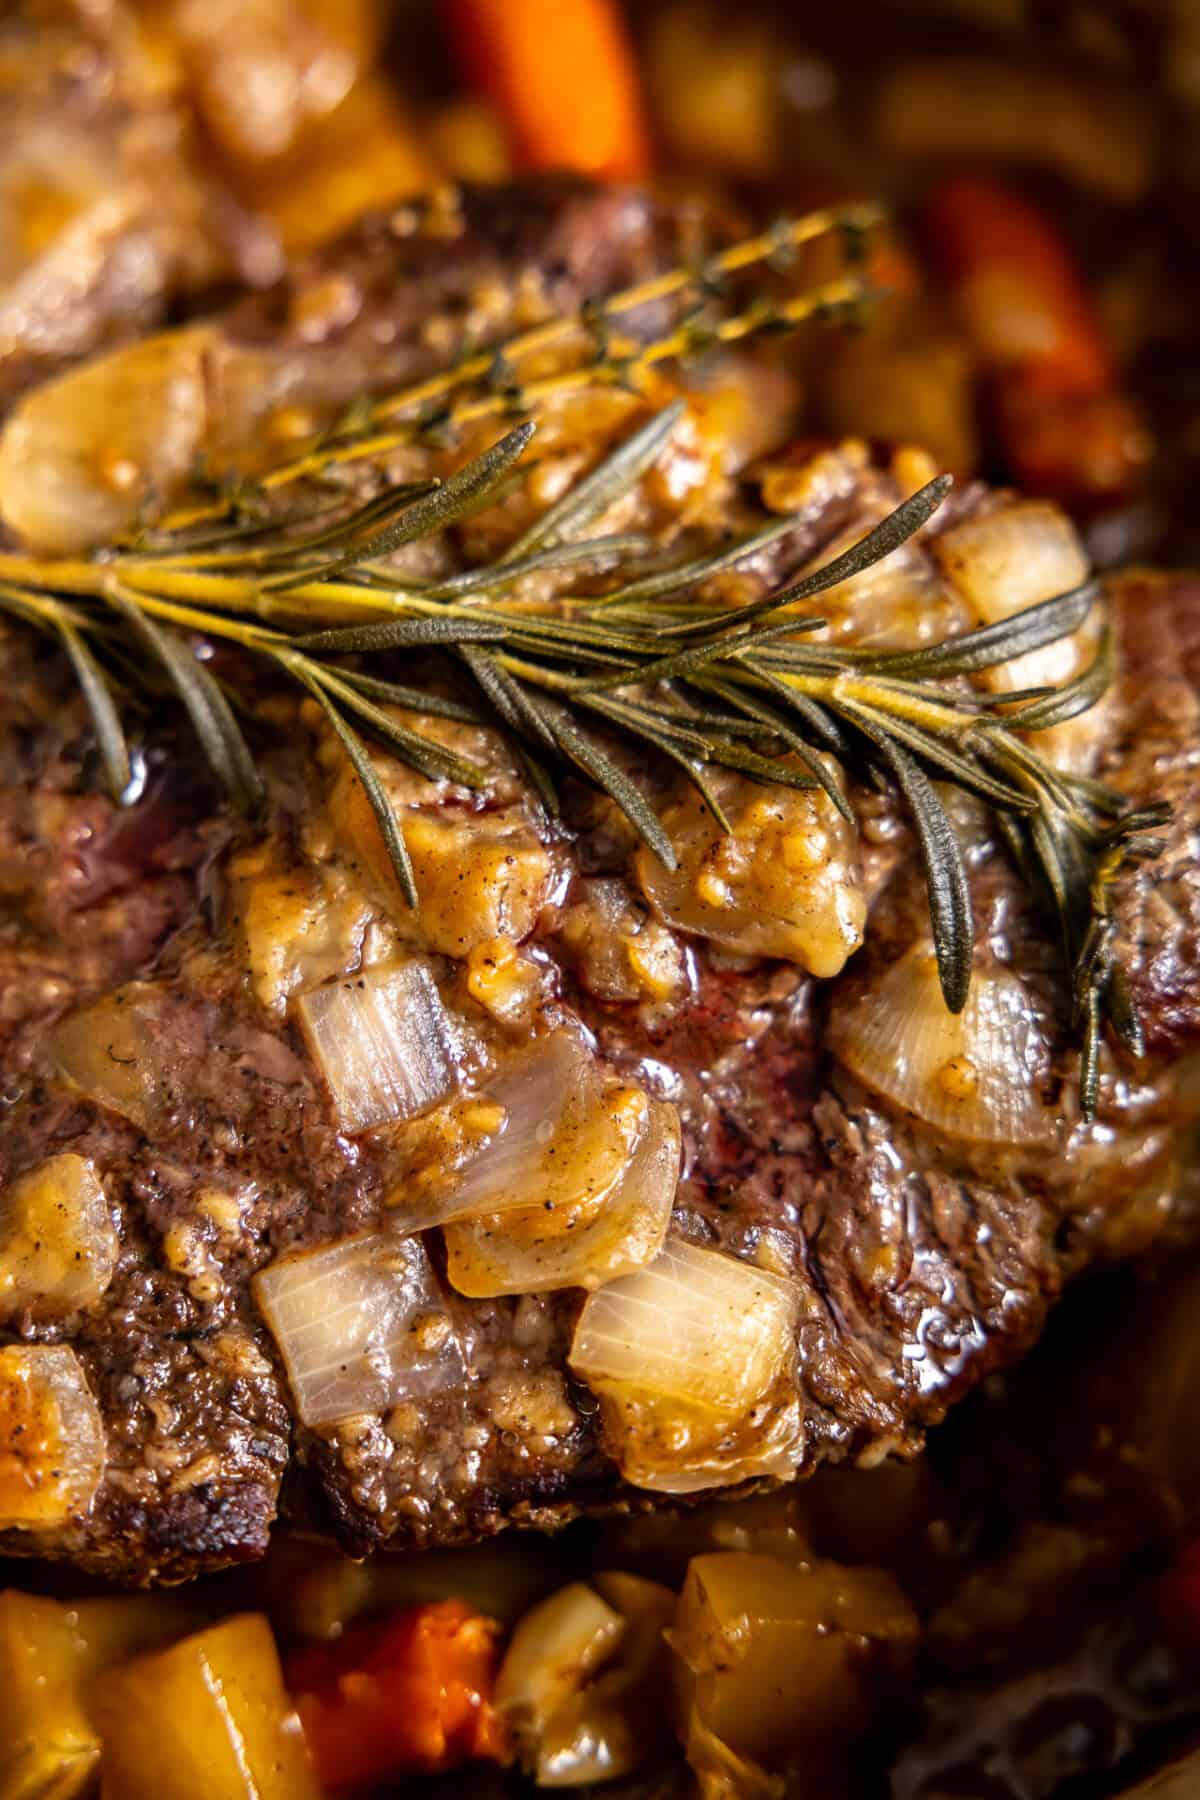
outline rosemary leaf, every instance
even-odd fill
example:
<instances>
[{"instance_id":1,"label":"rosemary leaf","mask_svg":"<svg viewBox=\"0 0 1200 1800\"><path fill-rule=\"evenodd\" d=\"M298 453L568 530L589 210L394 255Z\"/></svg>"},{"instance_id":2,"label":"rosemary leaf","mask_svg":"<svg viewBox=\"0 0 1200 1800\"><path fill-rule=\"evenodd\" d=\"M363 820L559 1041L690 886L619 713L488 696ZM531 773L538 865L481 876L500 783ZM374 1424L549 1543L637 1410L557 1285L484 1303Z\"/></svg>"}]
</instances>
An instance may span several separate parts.
<instances>
[{"instance_id":1,"label":"rosemary leaf","mask_svg":"<svg viewBox=\"0 0 1200 1800\"><path fill-rule=\"evenodd\" d=\"M686 412L686 402L681 399L664 408L605 457L588 475L576 483L507 549L500 565L511 563L583 529L631 489L653 465Z\"/></svg>"},{"instance_id":2,"label":"rosemary leaf","mask_svg":"<svg viewBox=\"0 0 1200 1800\"><path fill-rule=\"evenodd\" d=\"M1084 713L1096 705L1112 683L1115 671L1115 649L1111 630L1106 627L1102 633L1096 656L1080 674L1062 687L1022 708L1006 713L1003 720L1009 729L1033 732L1051 729Z\"/></svg>"},{"instance_id":3,"label":"rosemary leaf","mask_svg":"<svg viewBox=\"0 0 1200 1800\"><path fill-rule=\"evenodd\" d=\"M172 629L162 626L141 609L135 598L112 580L105 586L105 598L121 615L163 669L188 714L209 763L237 809L248 815L260 809L264 792L257 767L227 699L218 682Z\"/></svg>"},{"instance_id":4,"label":"rosemary leaf","mask_svg":"<svg viewBox=\"0 0 1200 1800\"><path fill-rule=\"evenodd\" d=\"M493 446L424 497L405 507L397 518L318 569L291 570L262 582L264 591L279 592L317 579L328 580L358 564L375 560L408 543L415 542L449 526L494 496L496 490L532 440L537 426L530 420L509 432Z\"/></svg>"},{"instance_id":5,"label":"rosemary leaf","mask_svg":"<svg viewBox=\"0 0 1200 1800\"><path fill-rule=\"evenodd\" d=\"M445 779L470 788L479 787L484 772L474 763L450 751L443 746L401 725L364 694L330 670L310 662L304 670L307 685L315 684L356 713L369 726L371 734L397 753L400 759L431 780Z\"/></svg>"},{"instance_id":6,"label":"rosemary leaf","mask_svg":"<svg viewBox=\"0 0 1200 1800\"><path fill-rule=\"evenodd\" d=\"M1086 621L1098 594L1097 584L1090 580L1072 590L1024 609L1008 618L918 651L856 653L856 665L866 670L923 680L967 675L1005 663L1067 637Z\"/></svg>"},{"instance_id":7,"label":"rosemary leaf","mask_svg":"<svg viewBox=\"0 0 1200 1800\"><path fill-rule=\"evenodd\" d=\"M321 685L305 672L299 672L299 678L318 702L343 746L366 795L379 828L384 845L404 898L410 907L417 908L418 897L412 865L399 821L363 742L351 728Z\"/></svg>"},{"instance_id":8,"label":"rosemary leaf","mask_svg":"<svg viewBox=\"0 0 1200 1800\"><path fill-rule=\"evenodd\" d=\"M415 619L391 619L381 622L320 631L291 637L289 641L293 648L305 652L345 653L383 651L401 648L439 647L466 642L501 642L509 633L502 622L486 619L435 616Z\"/></svg>"},{"instance_id":9,"label":"rosemary leaf","mask_svg":"<svg viewBox=\"0 0 1200 1800\"><path fill-rule=\"evenodd\" d=\"M678 866L674 849L657 815L639 789L598 745L578 728L563 709L540 700L537 707L546 716L548 725L560 749L599 787L613 800L665 867L673 872Z\"/></svg>"},{"instance_id":10,"label":"rosemary leaf","mask_svg":"<svg viewBox=\"0 0 1200 1800\"><path fill-rule=\"evenodd\" d=\"M108 789L113 801L119 803L133 776L128 744L117 704L107 679L77 627L65 619L57 620L58 633L72 666L91 718Z\"/></svg>"},{"instance_id":11,"label":"rosemary leaf","mask_svg":"<svg viewBox=\"0 0 1200 1800\"><path fill-rule=\"evenodd\" d=\"M783 607L796 604L851 578L889 555L924 525L941 504L952 485L952 477L947 474L935 478L902 503L885 519L839 556L770 596L724 615L723 626L727 629L746 624ZM705 628L692 623L666 629L663 635L690 636Z\"/></svg>"}]
</instances>

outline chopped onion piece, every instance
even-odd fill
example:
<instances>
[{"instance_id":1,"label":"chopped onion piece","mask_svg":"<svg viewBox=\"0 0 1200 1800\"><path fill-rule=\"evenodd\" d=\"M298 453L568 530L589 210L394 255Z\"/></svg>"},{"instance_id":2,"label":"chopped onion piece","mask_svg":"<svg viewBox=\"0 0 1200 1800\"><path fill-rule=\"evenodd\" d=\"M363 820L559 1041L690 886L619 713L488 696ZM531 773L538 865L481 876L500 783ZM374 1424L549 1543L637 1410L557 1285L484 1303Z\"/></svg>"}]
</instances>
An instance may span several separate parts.
<instances>
[{"instance_id":1,"label":"chopped onion piece","mask_svg":"<svg viewBox=\"0 0 1200 1800\"><path fill-rule=\"evenodd\" d=\"M154 1028L162 1007L163 991L152 983L131 982L102 997L95 1003L65 1016L54 1029L51 1042L60 1071L88 1097L131 1120L143 1131L149 1133L173 1103L164 1056L154 1045Z\"/></svg>"},{"instance_id":2,"label":"chopped onion piece","mask_svg":"<svg viewBox=\"0 0 1200 1800\"><path fill-rule=\"evenodd\" d=\"M555 1029L506 1062L481 1097L502 1110L502 1127L486 1139L457 1175L450 1180L436 1210L439 1222L538 1206L545 1232L574 1229L581 1218L595 1216L622 1182L647 1124L648 1101L640 1089L605 1085L599 1066L582 1040L568 1029ZM423 1212L422 1225L433 1221Z\"/></svg>"},{"instance_id":3,"label":"chopped onion piece","mask_svg":"<svg viewBox=\"0 0 1200 1800\"><path fill-rule=\"evenodd\" d=\"M105 1438L100 1412L76 1352L65 1346L0 1347L0 1529L50 1530L87 1514L101 1478L105 1461Z\"/></svg>"},{"instance_id":4,"label":"chopped onion piece","mask_svg":"<svg viewBox=\"0 0 1200 1800\"><path fill-rule=\"evenodd\" d=\"M428 963L413 960L377 967L302 995L297 1004L299 1019L314 1058L330 1088L341 1126L348 1133L357 1133L388 1122L413 1118L450 1094L457 1080L451 1027Z\"/></svg>"},{"instance_id":5,"label":"chopped onion piece","mask_svg":"<svg viewBox=\"0 0 1200 1800\"><path fill-rule=\"evenodd\" d=\"M149 497L171 496L190 475L203 442L207 421L206 360L215 336L210 326L199 326L158 334L90 361L34 388L14 410L0 435L0 514L13 531L39 551L69 555L111 540L133 525Z\"/></svg>"},{"instance_id":6,"label":"chopped onion piece","mask_svg":"<svg viewBox=\"0 0 1200 1800\"><path fill-rule=\"evenodd\" d=\"M27 1311L38 1320L61 1319L73 1311L90 1306L102 1296L111 1279L120 1246L101 1184L93 1164L78 1155L66 1153L50 1158L10 1183L0 1196L0 1318L12 1318Z\"/></svg>"},{"instance_id":7,"label":"chopped onion piece","mask_svg":"<svg viewBox=\"0 0 1200 1800\"><path fill-rule=\"evenodd\" d=\"M785 1280L723 1253L673 1239L651 1265L600 1290L587 1300L576 1328L569 1362L577 1374L598 1391L633 1386L719 1414L738 1414L764 1396L794 1348L795 1297Z\"/></svg>"},{"instance_id":8,"label":"chopped onion piece","mask_svg":"<svg viewBox=\"0 0 1200 1800\"><path fill-rule=\"evenodd\" d=\"M654 1263L591 1294L578 1320L569 1359L573 1371L601 1396L606 1444L627 1479L636 1485L668 1492L686 1492L769 1473L785 1478L796 1471L802 1439L802 1413L793 1375L797 1297L787 1281L721 1252L671 1240Z\"/></svg>"},{"instance_id":9,"label":"chopped onion piece","mask_svg":"<svg viewBox=\"0 0 1200 1800\"><path fill-rule=\"evenodd\" d=\"M935 957L926 946L917 946L892 967L856 1004L832 1010L828 1037L834 1053L859 1079L904 1110L952 1137L989 1143L1030 1143L1052 1136L1058 1116L1044 1101L1037 1085L1048 1073L1049 1050L1036 1012L1021 981L1003 967L975 972L966 1006L958 1016L948 1012L940 988Z\"/></svg>"},{"instance_id":10,"label":"chopped onion piece","mask_svg":"<svg viewBox=\"0 0 1200 1800\"><path fill-rule=\"evenodd\" d=\"M428 1395L463 1381L464 1365L452 1320L420 1239L401 1240L372 1234L278 1260L254 1279L255 1296L283 1357L302 1421L313 1427L355 1414L379 1412L401 1399Z\"/></svg>"},{"instance_id":11,"label":"chopped onion piece","mask_svg":"<svg viewBox=\"0 0 1200 1800\"><path fill-rule=\"evenodd\" d=\"M670 1103L651 1103L644 1131L619 1182L598 1212L558 1221L549 1231L544 1202L447 1225L445 1232L449 1281L459 1292L472 1297L491 1297L575 1286L594 1289L652 1262L665 1241L679 1177L681 1138L678 1111Z\"/></svg>"},{"instance_id":12,"label":"chopped onion piece","mask_svg":"<svg viewBox=\"0 0 1200 1800\"><path fill-rule=\"evenodd\" d=\"M1073 589L1087 579L1089 564L1077 532L1069 518L1050 501L1024 501L964 521L931 541L942 568L966 602L979 626L999 622L1024 608ZM1081 631L983 673L982 682L997 692L1064 683L1081 670L1093 635L1084 626Z\"/></svg>"}]
</instances>

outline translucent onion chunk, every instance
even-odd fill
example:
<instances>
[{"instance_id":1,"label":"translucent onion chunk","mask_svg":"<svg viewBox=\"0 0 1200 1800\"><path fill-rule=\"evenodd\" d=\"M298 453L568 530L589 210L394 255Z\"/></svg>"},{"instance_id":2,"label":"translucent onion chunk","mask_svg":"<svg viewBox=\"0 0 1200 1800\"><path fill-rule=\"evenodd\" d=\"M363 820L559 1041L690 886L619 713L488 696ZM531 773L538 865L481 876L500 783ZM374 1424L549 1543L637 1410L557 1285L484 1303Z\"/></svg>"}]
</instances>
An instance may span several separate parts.
<instances>
[{"instance_id":1,"label":"translucent onion chunk","mask_svg":"<svg viewBox=\"0 0 1200 1800\"><path fill-rule=\"evenodd\" d=\"M76 1352L64 1346L0 1347L0 1529L53 1530L87 1514L104 1470L105 1436L100 1412Z\"/></svg>"},{"instance_id":2,"label":"translucent onion chunk","mask_svg":"<svg viewBox=\"0 0 1200 1800\"><path fill-rule=\"evenodd\" d=\"M27 1311L37 1320L57 1320L95 1303L107 1289L118 1257L119 1243L102 1186L93 1164L76 1154L66 1153L50 1158L10 1183L0 1194L0 1319L12 1320Z\"/></svg>"},{"instance_id":3,"label":"translucent onion chunk","mask_svg":"<svg viewBox=\"0 0 1200 1800\"><path fill-rule=\"evenodd\" d=\"M996 1144L1029 1144L1052 1136L1058 1117L1039 1091L1049 1068L1049 1049L1036 1011L1020 979L1002 967L975 972L966 1006L957 1017L946 1009L939 984L935 958L928 946L917 945L887 971L879 983L852 1005L832 1008L828 1040L838 1060L868 1086L939 1131L956 1138Z\"/></svg>"},{"instance_id":4,"label":"translucent onion chunk","mask_svg":"<svg viewBox=\"0 0 1200 1800\"><path fill-rule=\"evenodd\" d=\"M152 983L130 982L88 1006L66 1015L55 1028L50 1042L60 1070L78 1089L95 1101L129 1119L147 1134L172 1106L170 1072L161 1050L155 1046L155 1026L162 1009L163 991Z\"/></svg>"},{"instance_id":5,"label":"translucent onion chunk","mask_svg":"<svg viewBox=\"0 0 1200 1800\"><path fill-rule=\"evenodd\" d=\"M1006 619L1023 608L1078 587L1087 577L1090 565L1074 524L1050 501L1024 501L962 522L931 541L944 571L970 608L973 624L990 624ZM982 673L979 681L997 693L1036 687L1061 685L1080 672L1093 657L1098 639L1098 620L1091 618L1073 634ZM1038 748L1056 762L1071 767L1084 767L1101 718L1097 708L1037 736Z\"/></svg>"},{"instance_id":6,"label":"translucent onion chunk","mask_svg":"<svg viewBox=\"0 0 1200 1800\"><path fill-rule=\"evenodd\" d=\"M388 1122L412 1118L443 1100L455 1088L457 1077L452 1030L429 965L419 959L379 966L301 995L296 1010L312 1054L329 1087L342 1129L350 1135Z\"/></svg>"},{"instance_id":7,"label":"translucent onion chunk","mask_svg":"<svg viewBox=\"0 0 1200 1800\"><path fill-rule=\"evenodd\" d=\"M581 1218L578 1206L567 1215L548 1215L544 1202L451 1224L445 1230L449 1280L459 1292L472 1297L492 1297L576 1286L593 1289L642 1267L656 1257L665 1241L680 1173L681 1136L678 1112L672 1104L651 1102L640 1138L619 1182L599 1210Z\"/></svg>"},{"instance_id":8,"label":"translucent onion chunk","mask_svg":"<svg viewBox=\"0 0 1200 1800\"><path fill-rule=\"evenodd\" d=\"M108 541L132 526L150 495L170 495L188 478L203 443L207 420L206 359L215 334L206 326L158 334L98 358L36 387L19 403L0 435L0 514L13 531L39 551L68 555Z\"/></svg>"},{"instance_id":9,"label":"translucent onion chunk","mask_svg":"<svg viewBox=\"0 0 1200 1800\"><path fill-rule=\"evenodd\" d=\"M835 976L861 943L866 910L861 884L856 830L838 812L824 792L760 785L727 771L715 771L710 782L732 826L723 833L702 797L694 789L663 811L663 822L678 856L678 867L672 872L643 844L636 854L635 871L643 893L662 921L739 953L786 958L821 978Z\"/></svg>"},{"instance_id":10,"label":"translucent onion chunk","mask_svg":"<svg viewBox=\"0 0 1200 1800\"><path fill-rule=\"evenodd\" d=\"M583 1040L566 1027L553 1030L505 1062L479 1098L493 1110L496 1125L420 1218L420 1225L539 1206L547 1231L562 1230L596 1214L624 1178L647 1123L649 1103L641 1089L606 1084L599 1066ZM397 1221L417 1229L416 1220Z\"/></svg>"},{"instance_id":11,"label":"translucent onion chunk","mask_svg":"<svg viewBox=\"0 0 1200 1800\"><path fill-rule=\"evenodd\" d=\"M591 1294L577 1323L569 1359L573 1371L601 1397L606 1446L629 1481L667 1492L686 1492L741 1480L752 1474L792 1475L799 1460L804 1422L794 1379L797 1296L787 1281L721 1252L671 1240L652 1264Z\"/></svg>"},{"instance_id":12,"label":"translucent onion chunk","mask_svg":"<svg viewBox=\"0 0 1200 1800\"><path fill-rule=\"evenodd\" d=\"M370 1234L312 1251L285 1256L253 1278L258 1305L279 1346L303 1423L317 1427L357 1413L377 1413L401 1400L430 1395L462 1382L465 1365L445 1301L421 1241Z\"/></svg>"}]
</instances>

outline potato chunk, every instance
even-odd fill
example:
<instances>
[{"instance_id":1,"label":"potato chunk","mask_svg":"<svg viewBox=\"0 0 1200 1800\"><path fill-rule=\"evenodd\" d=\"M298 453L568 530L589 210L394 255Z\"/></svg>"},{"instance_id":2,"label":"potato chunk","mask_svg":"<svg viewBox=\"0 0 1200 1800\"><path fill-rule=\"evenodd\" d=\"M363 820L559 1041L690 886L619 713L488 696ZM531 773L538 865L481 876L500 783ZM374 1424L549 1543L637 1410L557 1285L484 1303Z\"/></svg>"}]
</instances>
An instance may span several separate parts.
<instances>
[{"instance_id":1,"label":"potato chunk","mask_svg":"<svg viewBox=\"0 0 1200 1800\"><path fill-rule=\"evenodd\" d=\"M769 1556L733 1551L697 1556L691 1561L669 1638L677 1659L678 1690L685 1718L693 1718L738 1755L775 1769L802 1753L858 1738L880 1723L882 1710L911 1669L919 1630L917 1617L892 1578L882 1571L822 1563L788 1563Z\"/></svg>"},{"instance_id":2,"label":"potato chunk","mask_svg":"<svg viewBox=\"0 0 1200 1800\"><path fill-rule=\"evenodd\" d=\"M90 1718L90 1694L97 1676L120 1661L206 1622L205 1610L194 1601L157 1594L94 1599L69 1604L12 1590L0 1593L0 1665L6 1677L0 1687L0 1800L32 1800L46 1796L67 1800L87 1789L101 1754L100 1737Z\"/></svg>"},{"instance_id":3,"label":"potato chunk","mask_svg":"<svg viewBox=\"0 0 1200 1800\"><path fill-rule=\"evenodd\" d=\"M285 1691L275 1641L265 1616L248 1614L230 1618L171 1647L120 1667L97 1683L94 1710L103 1743L102 1784L106 1800L317 1800L320 1790L310 1766L300 1727Z\"/></svg>"},{"instance_id":4,"label":"potato chunk","mask_svg":"<svg viewBox=\"0 0 1200 1800\"><path fill-rule=\"evenodd\" d=\"M100 1741L86 1714L79 1689L75 1636L68 1611L52 1599L11 1591L0 1594L0 1661L5 1677L0 1687L0 1800L31 1800L34 1796L53 1795L56 1800L71 1800L86 1788L100 1758Z\"/></svg>"},{"instance_id":5,"label":"potato chunk","mask_svg":"<svg viewBox=\"0 0 1200 1800\"><path fill-rule=\"evenodd\" d=\"M100 1181L93 1164L78 1155L66 1153L51 1158L15 1180L0 1195L0 1319L13 1319L28 1309L35 1319L54 1320L94 1304L108 1288L120 1245Z\"/></svg>"},{"instance_id":6,"label":"potato chunk","mask_svg":"<svg viewBox=\"0 0 1200 1800\"><path fill-rule=\"evenodd\" d=\"M0 1348L0 1529L50 1530L87 1512L103 1472L105 1444L101 1415L75 1351L61 1345Z\"/></svg>"},{"instance_id":7,"label":"potato chunk","mask_svg":"<svg viewBox=\"0 0 1200 1800\"><path fill-rule=\"evenodd\" d=\"M822 979L836 975L861 943L866 911L854 828L840 816L825 792L761 786L737 775L718 773L711 782L732 829L723 833L703 798L694 789L664 811L663 822L678 857L678 868L670 872L645 844L635 854L636 877L647 899L664 923L707 938L733 952L788 959Z\"/></svg>"}]
</instances>

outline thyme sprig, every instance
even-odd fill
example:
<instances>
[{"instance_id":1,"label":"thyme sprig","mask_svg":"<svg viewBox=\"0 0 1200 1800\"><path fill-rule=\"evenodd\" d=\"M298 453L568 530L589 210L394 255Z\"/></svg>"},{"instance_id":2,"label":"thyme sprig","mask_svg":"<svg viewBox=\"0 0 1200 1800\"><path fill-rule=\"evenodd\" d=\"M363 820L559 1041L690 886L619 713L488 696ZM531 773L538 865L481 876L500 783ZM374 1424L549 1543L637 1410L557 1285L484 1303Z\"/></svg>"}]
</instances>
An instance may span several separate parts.
<instances>
[{"instance_id":1,"label":"thyme sprig","mask_svg":"<svg viewBox=\"0 0 1200 1800\"><path fill-rule=\"evenodd\" d=\"M926 524L947 494L949 476L930 482L848 550L766 598L734 610L706 598L711 576L753 558L801 520L783 516L704 556L661 566L661 552L637 537L586 534L663 452L682 415L678 405L655 414L489 565L430 583L399 573L384 561L395 549L455 526L513 490L536 427L527 419L446 481L391 485L362 503L261 510L265 497L345 458L381 454L398 440L379 424L452 397L484 373L478 357L455 371L361 410L356 424L260 481L255 508L229 492L91 560L50 560L0 553L0 607L61 641L91 713L103 775L116 798L130 791L133 762L124 720L131 683L165 678L188 712L210 764L235 804L250 813L261 803L261 779L229 692L198 647L226 641L301 687L322 710L362 783L407 900L418 901L404 835L368 752L373 741L430 778L476 786L484 772L404 720L395 709L502 727L546 810L557 813L559 775L571 770L608 795L667 867L676 856L649 789L625 763L618 742L678 766L728 829L709 775L715 767L802 789L821 788L848 818L847 772L896 788L906 803L922 854L941 986L949 1009L960 1011L969 993L974 933L964 860L938 785L964 789L992 807L1015 861L1058 921L1081 1039L1081 1104L1086 1117L1095 1110L1102 1027L1139 1051L1138 1023L1114 955L1113 882L1130 859L1155 854L1164 808L1133 809L1108 787L1053 766L1030 739L1095 705L1113 675L1107 630L1091 666L1063 687L1016 696L983 692L966 679L1074 633L1098 604L1091 582L980 630L916 651L884 651L812 641L823 619L799 608L884 558ZM685 281L678 271L606 303L603 331L610 346L617 317ZM450 680L418 688L398 678L397 657L417 650L437 657ZM505 350L510 363L579 328L578 321L545 325ZM459 419L505 410L487 394L454 404ZM549 574L557 594L532 606L520 584ZM736 254L767 256L781 244L764 237Z\"/></svg>"}]
</instances>

